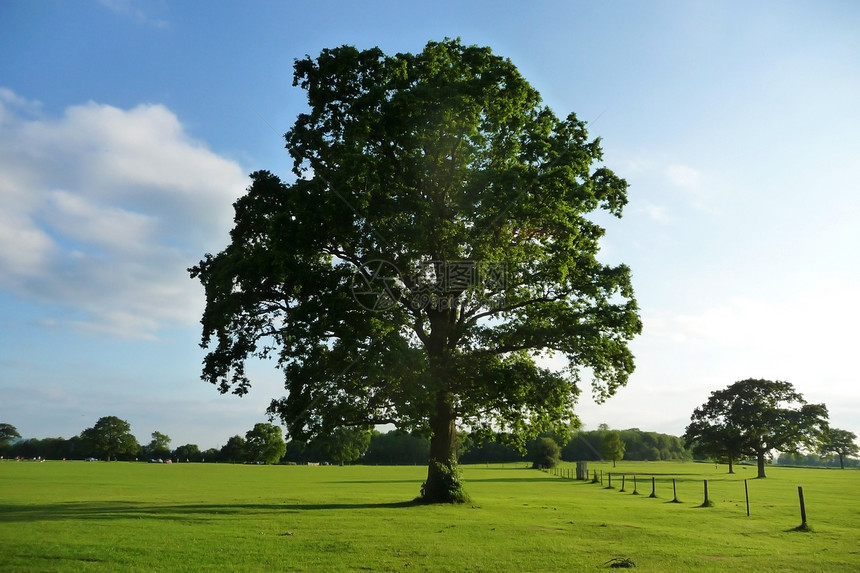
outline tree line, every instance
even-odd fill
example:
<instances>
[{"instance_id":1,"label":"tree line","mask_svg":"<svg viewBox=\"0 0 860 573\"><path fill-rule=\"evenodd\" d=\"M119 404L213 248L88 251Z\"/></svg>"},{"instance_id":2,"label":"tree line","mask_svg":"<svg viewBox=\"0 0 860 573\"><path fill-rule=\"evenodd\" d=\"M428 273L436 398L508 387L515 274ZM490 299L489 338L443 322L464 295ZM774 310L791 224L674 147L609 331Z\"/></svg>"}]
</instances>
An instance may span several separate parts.
<instances>
[{"instance_id":1,"label":"tree line","mask_svg":"<svg viewBox=\"0 0 860 573\"><path fill-rule=\"evenodd\" d=\"M529 440L530 431L520 435L508 433L460 432L455 445L457 458L460 463L488 463L530 461L537 467L551 467L560 461L627 460L688 460L694 456L728 464L730 474L736 461L756 460L759 478L766 477L765 465L776 450L782 453L776 462L787 465L833 465L856 467L860 462L851 458L860 455L855 433L829 426L824 404L810 404L787 382L747 379L713 392L707 402L695 410L683 437L632 429L612 430L603 423L597 430L541 434ZM164 461L287 463L357 463L382 465L425 464L432 458L430 437L425 433L395 430L384 433L373 429L341 427L307 441L285 439L280 426L260 422L245 434L231 437L224 446L201 451L194 443L170 449L170 437L155 430L148 444L139 444L126 421L108 415L73 438L22 439L13 425L0 423L0 455L11 458L73 459L85 458Z\"/></svg>"},{"instance_id":2,"label":"tree line","mask_svg":"<svg viewBox=\"0 0 860 573\"><path fill-rule=\"evenodd\" d=\"M258 424L244 435L234 435L221 447L202 450L195 444L185 444L171 449L171 437L155 430L148 443L140 444L132 433L129 423L114 416L100 418L94 426L71 438L22 439L13 425L0 424L0 454L6 458L43 459L82 459L162 461L296 463L358 463L370 465L425 465L429 460L430 438L417 432L343 429L309 442L297 440L285 441L280 428L272 424ZM602 424L597 431L574 431L565 435L545 435L529 441L519 441L503 435L481 437L466 432L459 436L457 447L458 460L462 463L497 463L533 461L546 446L541 441L550 440L558 449L558 459L568 461L609 459L646 460L683 460L691 457L679 437L634 429L614 431Z\"/></svg>"},{"instance_id":3,"label":"tree line","mask_svg":"<svg viewBox=\"0 0 860 573\"><path fill-rule=\"evenodd\" d=\"M70 438L23 439L15 427L7 423L0 424L0 456L9 459L85 459L166 462L238 462L277 463L283 458L286 447L281 428L272 424L258 423L243 436L237 435L230 438L223 447L201 450L197 444L184 444L171 449L171 437L158 431L152 432L149 443L141 444L133 434L129 423L115 416L107 416L99 419L93 426Z\"/></svg>"}]
</instances>

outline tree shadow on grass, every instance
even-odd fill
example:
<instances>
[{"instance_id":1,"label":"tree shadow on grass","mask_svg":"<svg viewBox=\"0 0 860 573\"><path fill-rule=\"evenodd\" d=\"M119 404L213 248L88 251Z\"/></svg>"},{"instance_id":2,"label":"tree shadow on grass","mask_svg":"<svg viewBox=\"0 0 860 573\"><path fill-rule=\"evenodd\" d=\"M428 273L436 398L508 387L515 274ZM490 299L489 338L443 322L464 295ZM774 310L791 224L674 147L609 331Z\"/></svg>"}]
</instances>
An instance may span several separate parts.
<instances>
[{"instance_id":1,"label":"tree shadow on grass","mask_svg":"<svg viewBox=\"0 0 860 573\"><path fill-rule=\"evenodd\" d=\"M413 500L400 502L378 503L335 503L313 504L288 503L282 504L185 504L167 505L154 503L115 501L96 501L17 505L0 504L0 523L19 522L81 520L104 519L171 519L184 518L196 520L212 518L217 515L298 513L305 511L359 509L395 509L417 506L422 504Z\"/></svg>"}]
</instances>

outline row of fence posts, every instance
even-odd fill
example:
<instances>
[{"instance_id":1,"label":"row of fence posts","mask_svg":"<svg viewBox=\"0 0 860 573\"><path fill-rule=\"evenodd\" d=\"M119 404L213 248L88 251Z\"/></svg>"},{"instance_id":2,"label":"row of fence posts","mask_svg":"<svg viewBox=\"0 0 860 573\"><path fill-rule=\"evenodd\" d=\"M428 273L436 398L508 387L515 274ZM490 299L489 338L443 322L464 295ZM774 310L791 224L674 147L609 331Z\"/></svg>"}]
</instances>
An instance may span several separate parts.
<instances>
[{"instance_id":1,"label":"row of fence posts","mask_svg":"<svg viewBox=\"0 0 860 573\"><path fill-rule=\"evenodd\" d=\"M550 468L551 473L556 476L581 481L589 481L589 475L586 462L577 462L574 474L570 468ZM809 531L804 496L802 486L798 486L798 492L802 523L795 529L803 531ZM703 480L704 500L700 507L713 507L713 503L709 497L708 480ZM744 479L744 487L747 517L750 517L750 505L748 480ZM590 483L599 483L602 487L604 484L604 473L601 469L598 478L598 470L594 470ZM656 478L651 476L651 492L648 498L657 498L656 489ZM673 497L672 503L682 503L677 497L676 479L672 477ZM637 476L633 475L633 495L639 495L638 489ZM605 489L616 489L612 484L612 473L608 471L608 482ZM622 474L622 479L620 493L626 492L626 474Z\"/></svg>"}]
</instances>

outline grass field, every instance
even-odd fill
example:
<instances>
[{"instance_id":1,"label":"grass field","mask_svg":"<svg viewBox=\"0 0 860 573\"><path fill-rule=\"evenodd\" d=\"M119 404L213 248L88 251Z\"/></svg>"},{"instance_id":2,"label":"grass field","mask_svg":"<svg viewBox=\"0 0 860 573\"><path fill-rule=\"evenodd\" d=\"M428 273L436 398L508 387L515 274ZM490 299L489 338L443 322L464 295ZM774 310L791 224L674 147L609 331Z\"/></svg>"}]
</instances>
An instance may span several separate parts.
<instances>
[{"instance_id":1,"label":"grass field","mask_svg":"<svg viewBox=\"0 0 860 573\"><path fill-rule=\"evenodd\" d=\"M426 471L423 467L333 467L61 462L0 462L0 571L588 571L609 569L608 561L619 556L633 560L637 571L848 571L860 569L860 471L771 468L766 480L748 479L752 516L746 517L743 479L755 475L752 467L731 476L709 464L657 462L645 463L589 464L589 469L604 470L604 485L580 482L515 465L465 466L462 471L472 502L463 506L412 506ZM803 486L811 532L793 531L800 523L797 486ZM707 478L714 507L702 509L702 480ZM674 476L681 504L671 503ZM651 499L651 476L655 476L658 499ZM620 492L620 473L626 473L625 493ZM632 476L636 473L639 495L633 495ZM615 489L605 488L611 470Z\"/></svg>"}]
</instances>

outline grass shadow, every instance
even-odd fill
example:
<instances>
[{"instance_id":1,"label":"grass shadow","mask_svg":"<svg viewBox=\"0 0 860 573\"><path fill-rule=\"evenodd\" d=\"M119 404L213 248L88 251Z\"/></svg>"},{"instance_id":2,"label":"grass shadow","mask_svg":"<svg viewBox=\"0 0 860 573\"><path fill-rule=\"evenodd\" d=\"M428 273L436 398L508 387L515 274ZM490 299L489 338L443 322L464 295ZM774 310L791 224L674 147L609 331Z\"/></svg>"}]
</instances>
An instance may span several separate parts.
<instances>
[{"instance_id":1,"label":"grass shadow","mask_svg":"<svg viewBox=\"0 0 860 573\"><path fill-rule=\"evenodd\" d=\"M294 513L308 511L354 509L396 509L424 505L414 500L396 502L378 503L264 504L191 504L161 505L142 502L108 501L69 502L48 504L0 505L0 522L18 522L127 519L132 517L151 519L174 519L180 515L192 519L200 519L217 515L260 513Z\"/></svg>"}]
</instances>

